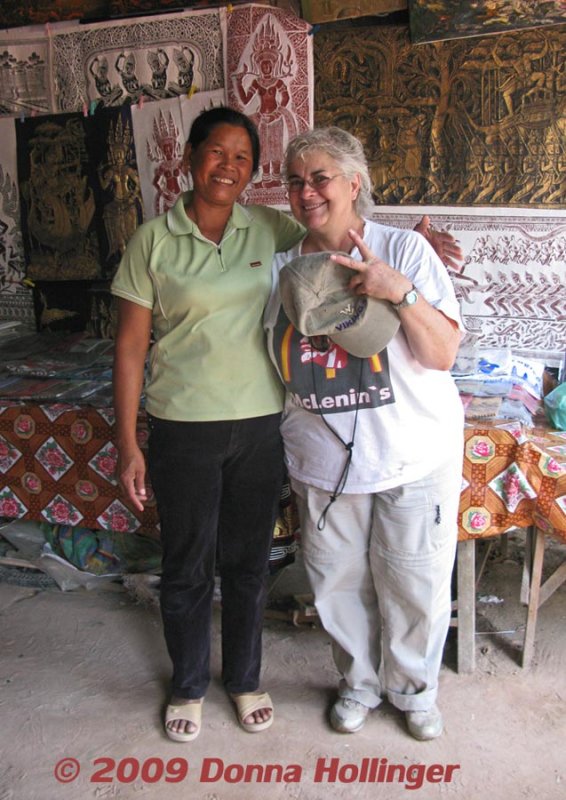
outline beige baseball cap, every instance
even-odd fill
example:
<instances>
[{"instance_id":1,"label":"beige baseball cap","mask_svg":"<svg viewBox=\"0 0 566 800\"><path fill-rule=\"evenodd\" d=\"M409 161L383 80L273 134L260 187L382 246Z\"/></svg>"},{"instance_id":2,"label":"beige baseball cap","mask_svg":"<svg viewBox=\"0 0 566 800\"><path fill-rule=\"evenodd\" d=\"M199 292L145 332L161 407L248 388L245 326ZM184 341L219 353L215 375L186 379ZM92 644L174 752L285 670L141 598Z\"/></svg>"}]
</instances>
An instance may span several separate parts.
<instances>
[{"instance_id":1,"label":"beige baseball cap","mask_svg":"<svg viewBox=\"0 0 566 800\"><path fill-rule=\"evenodd\" d=\"M305 336L326 335L347 352L359 358L366 358L382 351L398 330L400 324L398 316L389 302L355 294L348 288L353 272L330 259L331 251L298 256L283 267L279 276L282 305L287 316L296 329Z\"/></svg>"}]
</instances>

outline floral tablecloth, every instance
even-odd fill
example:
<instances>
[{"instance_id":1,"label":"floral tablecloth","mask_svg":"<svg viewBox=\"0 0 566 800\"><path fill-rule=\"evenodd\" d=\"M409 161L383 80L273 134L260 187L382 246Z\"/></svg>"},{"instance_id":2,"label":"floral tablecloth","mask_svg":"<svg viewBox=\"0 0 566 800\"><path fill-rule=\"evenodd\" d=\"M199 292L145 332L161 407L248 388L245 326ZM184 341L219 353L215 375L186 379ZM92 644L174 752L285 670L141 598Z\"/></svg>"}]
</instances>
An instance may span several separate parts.
<instances>
[{"instance_id":1,"label":"floral tablecloth","mask_svg":"<svg viewBox=\"0 0 566 800\"><path fill-rule=\"evenodd\" d=\"M114 476L118 452L114 444L114 409L82 405L21 403L4 401L0 404L0 518L29 520L118 532L135 532L158 538L158 516L154 497L148 484L148 499L143 513L138 512L123 495ZM293 561L296 548L297 517L295 507L291 502L289 486L285 483L281 497L279 515L275 524L270 560L270 572ZM148 434L144 412L140 412L138 419L138 443L146 451Z\"/></svg>"},{"instance_id":2,"label":"floral tablecloth","mask_svg":"<svg viewBox=\"0 0 566 800\"><path fill-rule=\"evenodd\" d=\"M0 516L122 532L129 531L156 535L158 520L154 499L151 495L142 515L123 497L114 476L117 454L113 441L114 411L110 408L61 404L50 405L6 403L0 405ZM140 414L138 425L138 440L143 450L146 446L147 432L144 416Z\"/></svg>"},{"instance_id":3,"label":"floral tablecloth","mask_svg":"<svg viewBox=\"0 0 566 800\"><path fill-rule=\"evenodd\" d=\"M111 408L61 404L47 405L6 402L0 405L0 517L33 520L122 532L129 531L158 536L158 519L155 503L149 486L149 499L143 514L135 510L123 496L114 476L117 454L113 441L114 412ZM566 434L539 429L529 430L514 422L466 424L462 488L459 517L459 536L460 540L493 536L514 527L536 526L543 531L566 541ZM147 432L144 413L139 413L138 440L143 450L147 446ZM287 524L280 519L274 536L284 545Z\"/></svg>"},{"instance_id":4,"label":"floral tablecloth","mask_svg":"<svg viewBox=\"0 0 566 800\"><path fill-rule=\"evenodd\" d=\"M515 422L492 422L479 425L470 423L465 426L465 451L463 469L463 481L459 513L459 540L493 536L515 527L526 527L534 525L545 533L566 542L566 432L551 431L543 428L528 429Z\"/></svg>"}]
</instances>

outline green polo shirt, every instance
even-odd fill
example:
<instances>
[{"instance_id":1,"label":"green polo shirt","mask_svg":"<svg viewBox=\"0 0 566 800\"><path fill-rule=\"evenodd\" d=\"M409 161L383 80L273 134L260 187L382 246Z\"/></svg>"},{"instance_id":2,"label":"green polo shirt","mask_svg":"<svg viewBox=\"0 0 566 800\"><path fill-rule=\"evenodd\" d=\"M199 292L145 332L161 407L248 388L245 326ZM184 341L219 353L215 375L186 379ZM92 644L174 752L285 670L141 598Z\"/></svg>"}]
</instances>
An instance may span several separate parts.
<instances>
[{"instance_id":1,"label":"green polo shirt","mask_svg":"<svg viewBox=\"0 0 566 800\"><path fill-rule=\"evenodd\" d=\"M185 193L168 212L138 227L129 242L111 287L112 294L152 310L154 343L150 351L149 376L145 389L147 411L162 419L186 421L210 421L248 418L276 413L282 409L283 389L268 355L262 323L263 312L271 291L272 261L275 252L287 250L304 235L304 229L285 213L263 206L235 206L219 245L206 239L186 213L184 206L189 197Z\"/></svg>"}]
</instances>

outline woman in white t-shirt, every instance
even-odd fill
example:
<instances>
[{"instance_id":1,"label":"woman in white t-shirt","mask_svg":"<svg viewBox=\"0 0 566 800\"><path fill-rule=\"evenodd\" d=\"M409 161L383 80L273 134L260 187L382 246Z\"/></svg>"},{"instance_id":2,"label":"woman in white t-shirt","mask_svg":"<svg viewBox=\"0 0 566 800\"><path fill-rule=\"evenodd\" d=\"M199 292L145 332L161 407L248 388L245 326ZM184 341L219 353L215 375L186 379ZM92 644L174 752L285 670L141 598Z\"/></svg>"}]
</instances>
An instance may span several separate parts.
<instances>
[{"instance_id":1,"label":"woman in white t-shirt","mask_svg":"<svg viewBox=\"0 0 566 800\"><path fill-rule=\"evenodd\" d=\"M399 318L400 328L382 351L368 358L356 358L326 337L307 337L290 325L276 287L264 315L271 354L288 391L282 426L287 465L299 508L304 559L320 619L333 640L334 659L341 676L337 699L330 714L331 725L340 732L360 731L370 711L386 698L406 715L409 732L417 739L431 739L441 734L444 726L436 702L440 667L451 611L450 585L457 538L457 512L461 483L463 436L463 409L450 373L463 331L457 300L446 269L422 235L377 224L364 217L372 207L369 172L360 141L348 133L332 126L296 136L287 149L286 166L291 211L308 232L301 242L274 260L274 287L280 269L293 258L324 251L343 252L332 260L351 270L351 291L391 303Z\"/></svg>"}]
</instances>

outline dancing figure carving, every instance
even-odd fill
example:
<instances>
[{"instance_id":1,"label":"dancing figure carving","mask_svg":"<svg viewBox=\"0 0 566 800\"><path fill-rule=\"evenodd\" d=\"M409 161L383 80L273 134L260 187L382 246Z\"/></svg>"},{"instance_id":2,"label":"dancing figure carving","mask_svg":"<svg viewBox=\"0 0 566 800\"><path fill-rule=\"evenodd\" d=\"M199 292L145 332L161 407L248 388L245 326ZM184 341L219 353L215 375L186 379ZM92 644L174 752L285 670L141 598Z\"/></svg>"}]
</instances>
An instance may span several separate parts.
<instances>
[{"instance_id":1,"label":"dancing figure carving","mask_svg":"<svg viewBox=\"0 0 566 800\"><path fill-rule=\"evenodd\" d=\"M188 180L182 168L182 148L179 139L179 131L170 112L167 121L161 110L153 122L153 140L155 148L147 141L147 157L156 164L152 184L156 191L154 205L154 210L156 215L162 214L173 206L180 193L188 188Z\"/></svg>"},{"instance_id":2,"label":"dancing figure carving","mask_svg":"<svg viewBox=\"0 0 566 800\"><path fill-rule=\"evenodd\" d=\"M108 243L108 258L115 254L122 255L129 239L141 221L142 209L140 186L138 174L128 163L131 157L132 135L128 121L124 126L120 116L115 125L110 127L107 143L108 163L99 165L98 172L101 188L111 193L112 199L104 206L103 217Z\"/></svg>"},{"instance_id":3,"label":"dancing figure carving","mask_svg":"<svg viewBox=\"0 0 566 800\"><path fill-rule=\"evenodd\" d=\"M264 187L282 186L281 163L286 142L297 133L297 126L290 95L288 83L294 72L294 63L290 44L284 56L280 37L274 21L269 15L255 35L252 46L252 58L253 72L249 71L246 64L232 77L235 93L244 107L252 106L250 115L256 124L260 136L262 157L260 181Z\"/></svg>"}]
</instances>

